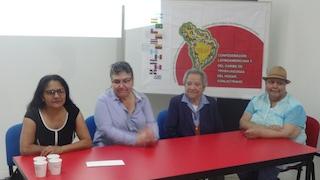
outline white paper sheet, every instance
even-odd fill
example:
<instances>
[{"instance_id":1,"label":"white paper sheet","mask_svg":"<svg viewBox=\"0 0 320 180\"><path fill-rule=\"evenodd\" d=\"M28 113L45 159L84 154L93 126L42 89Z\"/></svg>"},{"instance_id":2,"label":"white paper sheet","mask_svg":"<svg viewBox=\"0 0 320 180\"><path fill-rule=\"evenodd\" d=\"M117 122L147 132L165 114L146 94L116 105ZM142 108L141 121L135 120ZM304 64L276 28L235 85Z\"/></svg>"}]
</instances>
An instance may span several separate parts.
<instances>
[{"instance_id":1,"label":"white paper sheet","mask_svg":"<svg viewBox=\"0 0 320 180\"><path fill-rule=\"evenodd\" d=\"M124 161L122 160L104 160L100 161L87 161L86 164L87 167L93 167L108 166L116 166L125 165Z\"/></svg>"}]
</instances>

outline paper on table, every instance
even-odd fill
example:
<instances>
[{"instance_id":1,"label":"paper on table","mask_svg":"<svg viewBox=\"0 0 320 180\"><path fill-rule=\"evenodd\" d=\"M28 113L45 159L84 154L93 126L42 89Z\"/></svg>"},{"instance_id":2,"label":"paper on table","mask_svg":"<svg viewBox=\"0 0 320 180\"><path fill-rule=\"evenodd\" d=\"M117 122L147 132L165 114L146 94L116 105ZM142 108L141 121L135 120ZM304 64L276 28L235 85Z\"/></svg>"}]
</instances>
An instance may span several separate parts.
<instances>
[{"instance_id":1,"label":"paper on table","mask_svg":"<svg viewBox=\"0 0 320 180\"><path fill-rule=\"evenodd\" d=\"M101 161L87 161L86 164L87 167L92 167L107 166L117 166L124 165L126 164L122 161L124 160L103 160Z\"/></svg>"}]
</instances>

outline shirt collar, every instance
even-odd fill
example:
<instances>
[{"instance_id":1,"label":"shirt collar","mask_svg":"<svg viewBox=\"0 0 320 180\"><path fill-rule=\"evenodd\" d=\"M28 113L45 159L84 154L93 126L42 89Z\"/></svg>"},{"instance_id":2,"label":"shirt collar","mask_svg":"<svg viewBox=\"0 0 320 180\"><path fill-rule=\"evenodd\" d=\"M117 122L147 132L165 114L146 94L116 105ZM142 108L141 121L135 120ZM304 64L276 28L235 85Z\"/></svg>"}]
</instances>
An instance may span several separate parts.
<instances>
[{"instance_id":1,"label":"shirt collar","mask_svg":"<svg viewBox=\"0 0 320 180\"><path fill-rule=\"evenodd\" d=\"M111 88L106 91L110 90L108 91L110 91L110 95L113 100L119 101L119 99L114 92L115 91ZM132 91L136 98L137 98L137 102L138 102L142 101L142 97L138 94L138 92L133 89L133 91Z\"/></svg>"},{"instance_id":2,"label":"shirt collar","mask_svg":"<svg viewBox=\"0 0 320 180\"><path fill-rule=\"evenodd\" d=\"M205 104L209 104L209 102L205 95L202 95L200 101L198 108L199 111ZM194 108L191 108L192 106L192 104L188 97L184 94L186 93L184 93L182 98L181 101L182 102L188 103L186 104L192 109Z\"/></svg>"},{"instance_id":3,"label":"shirt collar","mask_svg":"<svg viewBox=\"0 0 320 180\"><path fill-rule=\"evenodd\" d=\"M279 101L277 101L277 105L282 103L286 101L287 98L288 100L288 96L289 96L287 92L286 95ZM270 98L269 100L269 95L266 91L265 93L266 101L267 101L269 108L271 104Z\"/></svg>"}]
</instances>

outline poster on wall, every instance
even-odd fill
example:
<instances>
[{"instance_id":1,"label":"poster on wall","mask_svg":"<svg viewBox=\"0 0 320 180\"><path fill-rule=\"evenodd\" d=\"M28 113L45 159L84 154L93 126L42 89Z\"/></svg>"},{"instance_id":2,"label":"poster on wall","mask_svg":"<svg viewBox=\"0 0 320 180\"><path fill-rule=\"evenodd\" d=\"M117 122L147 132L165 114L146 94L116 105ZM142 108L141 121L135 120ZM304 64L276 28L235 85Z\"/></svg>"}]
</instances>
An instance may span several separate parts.
<instances>
[{"instance_id":1,"label":"poster on wall","mask_svg":"<svg viewBox=\"0 0 320 180\"><path fill-rule=\"evenodd\" d=\"M271 2L205 1L176 1L164 0L162 3L161 13L158 18L153 18L154 24L140 31L142 35L136 54L140 54L139 60L133 62L139 73L138 77L135 81L136 89L140 90L146 93L175 94L179 94L183 92L183 77L185 72L191 68L196 68L204 71L208 78L208 85L205 93L209 95L218 97L241 98L249 98L263 91L264 85L262 79L267 64L268 40ZM126 52L126 57L137 57L132 50ZM127 42L126 49L131 47ZM132 38L126 38L132 41Z\"/></svg>"}]
</instances>

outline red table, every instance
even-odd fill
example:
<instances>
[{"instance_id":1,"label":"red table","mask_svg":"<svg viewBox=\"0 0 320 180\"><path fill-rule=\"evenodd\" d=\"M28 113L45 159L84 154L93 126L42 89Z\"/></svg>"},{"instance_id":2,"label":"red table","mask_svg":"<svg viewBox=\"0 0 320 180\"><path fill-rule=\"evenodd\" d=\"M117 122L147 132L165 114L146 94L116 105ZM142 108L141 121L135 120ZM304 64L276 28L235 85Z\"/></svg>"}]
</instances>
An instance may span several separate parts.
<instances>
[{"instance_id":1,"label":"red table","mask_svg":"<svg viewBox=\"0 0 320 180\"><path fill-rule=\"evenodd\" d=\"M135 179L139 180L168 178L193 179L201 177L207 177L211 175L226 174L234 173L248 169L257 169L262 167L271 166L300 161L311 161L316 152L315 148L310 147L296 143L287 139L246 139L243 135L241 131L233 131L224 133L160 140L154 147L143 147L117 146L95 147L90 149L62 154L61 157L63 159L62 172L60 176L52 176L48 171L46 179L52 179L81 180L81 179L92 180L100 179L115 180L126 180ZM34 171L32 156L18 156L13 158L15 163L25 177L30 180L36 179ZM101 167L86 167L86 161L109 160L114 160L119 158L125 162L125 166Z\"/></svg>"}]
</instances>

